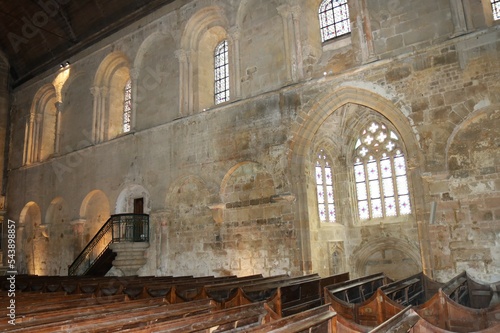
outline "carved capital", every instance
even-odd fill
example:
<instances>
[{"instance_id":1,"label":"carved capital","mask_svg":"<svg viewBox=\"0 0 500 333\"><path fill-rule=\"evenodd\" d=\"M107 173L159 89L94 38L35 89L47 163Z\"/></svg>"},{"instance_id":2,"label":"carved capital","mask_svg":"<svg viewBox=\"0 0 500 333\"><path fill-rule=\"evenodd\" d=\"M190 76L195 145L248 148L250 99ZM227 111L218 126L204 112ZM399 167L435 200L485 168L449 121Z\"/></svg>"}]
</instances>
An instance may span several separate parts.
<instances>
[{"instance_id":1,"label":"carved capital","mask_svg":"<svg viewBox=\"0 0 500 333\"><path fill-rule=\"evenodd\" d=\"M289 5L282 5L277 7L278 14L283 18L285 19L289 18L292 13L292 11Z\"/></svg>"}]
</instances>

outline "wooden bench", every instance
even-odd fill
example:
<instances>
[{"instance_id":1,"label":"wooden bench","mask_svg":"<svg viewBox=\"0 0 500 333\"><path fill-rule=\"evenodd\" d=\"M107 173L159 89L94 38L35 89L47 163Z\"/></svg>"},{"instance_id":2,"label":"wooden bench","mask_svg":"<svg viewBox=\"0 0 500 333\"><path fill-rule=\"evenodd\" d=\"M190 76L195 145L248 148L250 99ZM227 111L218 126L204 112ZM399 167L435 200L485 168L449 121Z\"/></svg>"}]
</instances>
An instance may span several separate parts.
<instances>
[{"instance_id":1,"label":"wooden bench","mask_svg":"<svg viewBox=\"0 0 500 333\"><path fill-rule=\"evenodd\" d=\"M149 304L147 299L138 301L146 303L136 304L136 307L124 309L119 306L114 307L110 306L97 313L86 314L79 316L62 317L54 318L52 321L39 323L37 322L25 322L18 325L11 332L28 332L47 333L57 331L86 332L101 332L120 331L124 329L172 320L210 312L216 307L211 300L207 300L197 301L180 304Z\"/></svg>"},{"instance_id":2,"label":"wooden bench","mask_svg":"<svg viewBox=\"0 0 500 333\"><path fill-rule=\"evenodd\" d=\"M238 329L245 329L261 325L269 320L269 313L265 306L265 302L259 302L246 305L224 309L206 314L192 316L192 317L180 319L159 323L151 323L144 326L121 331L123 333L138 333L161 332L178 333L201 332L217 332L234 331Z\"/></svg>"}]
</instances>

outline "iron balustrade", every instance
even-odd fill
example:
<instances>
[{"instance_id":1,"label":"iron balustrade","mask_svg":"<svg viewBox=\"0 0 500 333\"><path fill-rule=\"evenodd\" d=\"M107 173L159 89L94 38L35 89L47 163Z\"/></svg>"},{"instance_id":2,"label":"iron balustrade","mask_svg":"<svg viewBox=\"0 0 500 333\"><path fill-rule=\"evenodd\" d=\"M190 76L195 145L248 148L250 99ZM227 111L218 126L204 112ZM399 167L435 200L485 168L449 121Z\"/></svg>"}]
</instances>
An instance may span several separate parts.
<instances>
[{"instance_id":1,"label":"iron balustrade","mask_svg":"<svg viewBox=\"0 0 500 333\"><path fill-rule=\"evenodd\" d=\"M117 215L112 215L112 243L125 242L149 242L149 216L145 214L121 214Z\"/></svg>"},{"instance_id":2,"label":"iron balustrade","mask_svg":"<svg viewBox=\"0 0 500 333\"><path fill-rule=\"evenodd\" d=\"M85 275L93 265L104 253L109 247L110 243L127 242L149 242L149 215L145 214L117 214L111 216L77 257L68 269L68 275L72 276L79 275Z\"/></svg>"}]
</instances>

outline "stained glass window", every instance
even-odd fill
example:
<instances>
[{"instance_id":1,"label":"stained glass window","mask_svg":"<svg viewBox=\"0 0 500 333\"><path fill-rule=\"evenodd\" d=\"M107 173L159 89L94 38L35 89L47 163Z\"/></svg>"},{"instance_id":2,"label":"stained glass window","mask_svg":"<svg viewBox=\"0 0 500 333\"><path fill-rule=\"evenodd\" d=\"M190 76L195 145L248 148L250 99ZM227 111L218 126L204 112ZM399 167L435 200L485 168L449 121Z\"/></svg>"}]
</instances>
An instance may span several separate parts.
<instances>
[{"instance_id":1,"label":"stained glass window","mask_svg":"<svg viewBox=\"0 0 500 333\"><path fill-rule=\"evenodd\" d=\"M215 49L215 90L215 104L217 104L228 101L230 96L229 83L229 69L228 48L228 44L227 40L220 42Z\"/></svg>"},{"instance_id":2,"label":"stained glass window","mask_svg":"<svg viewBox=\"0 0 500 333\"><path fill-rule=\"evenodd\" d=\"M351 31L349 16L349 10L347 0L323 0L319 7L319 14L320 30L322 42L324 42L343 35L349 34Z\"/></svg>"},{"instance_id":3,"label":"stained glass window","mask_svg":"<svg viewBox=\"0 0 500 333\"><path fill-rule=\"evenodd\" d=\"M333 179L332 169L323 150L321 150L318 156L315 168L317 197L318 207L318 212L321 222L335 222L335 209L334 202Z\"/></svg>"},{"instance_id":4,"label":"stained glass window","mask_svg":"<svg viewBox=\"0 0 500 333\"><path fill-rule=\"evenodd\" d=\"M493 19L496 20L500 20L500 0L490 0L491 2L493 14Z\"/></svg>"},{"instance_id":5,"label":"stained glass window","mask_svg":"<svg viewBox=\"0 0 500 333\"><path fill-rule=\"evenodd\" d=\"M131 121L132 99L132 91L131 80L128 80L125 86L124 91L124 99L123 120L123 132L126 133L130 131L131 129Z\"/></svg>"},{"instance_id":6,"label":"stained glass window","mask_svg":"<svg viewBox=\"0 0 500 333\"><path fill-rule=\"evenodd\" d=\"M363 220L378 218L411 214L411 209L406 167L406 162L398 135L384 124L377 122L372 122L361 134L356 143L355 148L354 178L357 197L359 218Z\"/></svg>"}]
</instances>

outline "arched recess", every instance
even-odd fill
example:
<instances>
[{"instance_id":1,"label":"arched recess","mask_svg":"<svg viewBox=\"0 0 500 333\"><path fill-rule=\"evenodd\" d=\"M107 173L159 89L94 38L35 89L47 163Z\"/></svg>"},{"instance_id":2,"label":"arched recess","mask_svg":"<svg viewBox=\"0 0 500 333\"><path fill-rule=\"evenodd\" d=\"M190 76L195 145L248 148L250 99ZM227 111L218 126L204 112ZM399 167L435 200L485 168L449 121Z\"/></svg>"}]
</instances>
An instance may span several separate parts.
<instances>
[{"instance_id":1,"label":"arched recess","mask_svg":"<svg viewBox=\"0 0 500 333\"><path fill-rule=\"evenodd\" d=\"M500 134L500 108L497 104L476 111L471 114L458 125L450 136L447 143L446 150L447 171L452 175L456 175L460 178L460 174L466 174L471 177L482 176L485 169L495 169L500 160L500 152L498 149Z\"/></svg>"},{"instance_id":2,"label":"arched recess","mask_svg":"<svg viewBox=\"0 0 500 333\"><path fill-rule=\"evenodd\" d=\"M45 269L47 275L67 275L67 269L74 257L74 247L73 245L74 239L71 225L69 223L68 208L66 203L62 197L56 197L51 202L46 212L44 221L45 228L44 232L46 235L48 256Z\"/></svg>"},{"instance_id":3,"label":"arched recess","mask_svg":"<svg viewBox=\"0 0 500 333\"><path fill-rule=\"evenodd\" d=\"M125 100L125 90L128 82L131 82L130 67L130 61L124 53L116 51L106 56L100 64L95 76L93 86L91 90L94 98L94 106L93 110L94 118L95 138L96 142L100 142L112 139L128 131L124 126ZM136 89L132 85L132 90ZM132 120L129 125L133 124Z\"/></svg>"},{"instance_id":4,"label":"arched recess","mask_svg":"<svg viewBox=\"0 0 500 333\"><path fill-rule=\"evenodd\" d=\"M167 122L179 117L179 68L178 62L173 61L175 57L176 42L172 34L168 31L164 32L154 32L143 41L138 51L134 61L134 66L131 72L132 86L135 87L133 98L133 110L140 110L140 118L133 114L132 119L134 123L133 129L140 130L150 128Z\"/></svg>"},{"instance_id":5,"label":"arched recess","mask_svg":"<svg viewBox=\"0 0 500 333\"><path fill-rule=\"evenodd\" d=\"M147 214L149 214L151 210L151 204L149 191L146 190L142 185L136 184L129 184L121 191L117 199L115 206L115 214L130 213L141 213L136 210L141 209L137 206L142 200L142 213Z\"/></svg>"},{"instance_id":6,"label":"arched recess","mask_svg":"<svg viewBox=\"0 0 500 333\"><path fill-rule=\"evenodd\" d=\"M307 272L318 271L319 267L327 266L328 256L327 242L343 242L349 240L345 245L346 256L349 257L356 243L360 243L362 238L360 226L352 225L351 220L357 215L352 203L355 199L355 195L352 174L347 167L352 164L348 155L349 151L354 147L356 131L360 129L373 116L380 117L394 126L400 134L407 153L406 157L409 181L412 187L414 209L410 221L407 225L414 231L412 242L418 244L419 240L416 235L416 221L422 221L424 217L424 193L419 173L415 171L416 166L423 161L418 144L417 138L408 120L401 111L405 106L395 104L390 100L375 91L383 89L377 88L370 90L346 85L334 90L325 89L319 95L304 106L303 111L298 117L305 120L294 125L291 145L292 151L288 158L289 165L294 179L293 187L293 193L297 193L297 210L300 230L302 258ZM331 229L329 238L327 232L314 230L316 212L310 210L316 206L315 193L308 184L312 183L310 177L314 161L313 150L322 139L328 136L328 132L332 133L332 128L335 128L336 137L333 142L338 150L330 152L334 161L343 165L336 188L340 188L346 193L350 193L351 197L341 196L342 214L345 224L350 231L336 230ZM357 233L358 240L351 239L353 230ZM342 116L351 113L350 117ZM350 232L350 239L346 238ZM322 257L317 254L324 253ZM321 248L318 239L322 243Z\"/></svg>"},{"instance_id":7,"label":"arched recess","mask_svg":"<svg viewBox=\"0 0 500 333\"><path fill-rule=\"evenodd\" d=\"M27 125L27 132L25 145L24 164L29 164L46 160L55 153L55 149L57 132L57 100L55 87L51 84L46 84L38 90L34 97L31 108L29 122Z\"/></svg>"},{"instance_id":8,"label":"arched recess","mask_svg":"<svg viewBox=\"0 0 500 333\"><path fill-rule=\"evenodd\" d=\"M412 245L407 241L392 237L377 237L363 244L353 252L352 262L354 269L353 276L362 276L382 272L392 279L399 280L418 273L422 270L420 252L418 248Z\"/></svg>"},{"instance_id":9,"label":"arched recess","mask_svg":"<svg viewBox=\"0 0 500 333\"><path fill-rule=\"evenodd\" d=\"M181 50L178 51L178 56L180 63L180 80L181 114L190 114L210 108L214 105L214 54L215 48L222 40L227 39L229 30L228 21L220 7L211 6L203 8L193 15L187 23L181 39ZM236 70L230 59L230 66L229 73L233 72L230 77L230 89L235 86L234 72ZM234 45L229 39L229 59L234 53Z\"/></svg>"},{"instance_id":10,"label":"arched recess","mask_svg":"<svg viewBox=\"0 0 500 333\"><path fill-rule=\"evenodd\" d=\"M79 250L81 251L95 235L106 221L110 218L110 206L109 201L105 193L100 190L94 190L87 194L82 203L80 209L80 219L84 224L82 235L81 246L84 246ZM76 251L75 255L78 255L79 251Z\"/></svg>"},{"instance_id":11,"label":"arched recess","mask_svg":"<svg viewBox=\"0 0 500 333\"><path fill-rule=\"evenodd\" d=\"M237 202L266 199L276 194L274 182L272 175L261 165L257 163L249 161L245 161L237 164L228 171L221 182L220 195L223 203L228 203Z\"/></svg>"},{"instance_id":12,"label":"arched recess","mask_svg":"<svg viewBox=\"0 0 500 333\"><path fill-rule=\"evenodd\" d=\"M291 10L291 6L284 5L282 1L270 0L248 0L240 2L235 26L239 29L239 51L241 67L241 96L244 98L275 89L284 85L292 79L292 72L295 77L296 63L299 55L295 51L301 47L295 43L301 36L295 36L293 31L297 26L293 27ZM284 11L282 7L288 7ZM269 36L276 36L270 39Z\"/></svg>"},{"instance_id":13,"label":"arched recess","mask_svg":"<svg viewBox=\"0 0 500 333\"><path fill-rule=\"evenodd\" d=\"M93 128L92 124L93 120L91 95L89 90L91 86L92 79L87 72L75 70L73 67L61 90L62 100L59 131L60 136L58 140L59 152L62 154L70 152L92 145L92 132Z\"/></svg>"},{"instance_id":14,"label":"arched recess","mask_svg":"<svg viewBox=\"0 0 500 333\"><path fill-rule=\"evenodd\" d=\"M37 254L35 244L36 232L41 224L41 211L39 206L34 202L28 202L21 211L19 221L17 232L16 242L24 246L16 246L16 264L18 273L25 274L37 274L38 270L37 263L40 262L40 253Z\"/></svg>"}]
</instances>

